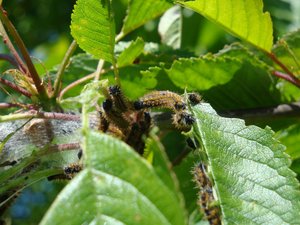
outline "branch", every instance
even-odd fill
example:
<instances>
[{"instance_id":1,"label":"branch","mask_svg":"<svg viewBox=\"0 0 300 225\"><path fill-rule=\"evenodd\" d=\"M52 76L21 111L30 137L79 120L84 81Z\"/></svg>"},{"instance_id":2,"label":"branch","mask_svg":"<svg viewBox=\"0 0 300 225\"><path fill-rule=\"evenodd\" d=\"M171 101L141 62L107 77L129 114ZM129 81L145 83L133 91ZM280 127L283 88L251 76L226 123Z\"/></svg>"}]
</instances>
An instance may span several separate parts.
<instances>
[{"instance_id":1,"label":"branch","mask_svg":"<svg viewBox=\"0 0 300 225\"><path fill-rule=\"evenodd\" d=\"M4 122L17 120L24 119L36 118L53 119L57 120L76 121L80 121L80 116L78 115L68 114L64 113L48 112L39 112L35 110L31 110L25 113L21 113L8 115L0 116L0 122Z\"/></svg>"}]
</instances>

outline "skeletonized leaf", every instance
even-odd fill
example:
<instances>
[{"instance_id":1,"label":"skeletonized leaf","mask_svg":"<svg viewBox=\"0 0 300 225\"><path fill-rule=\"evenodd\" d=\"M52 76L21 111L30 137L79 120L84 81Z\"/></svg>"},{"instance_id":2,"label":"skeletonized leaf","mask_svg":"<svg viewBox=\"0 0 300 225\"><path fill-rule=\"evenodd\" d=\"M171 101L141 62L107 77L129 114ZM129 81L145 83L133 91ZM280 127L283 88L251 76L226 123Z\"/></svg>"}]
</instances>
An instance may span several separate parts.
<instances>
[{"instance_id":1,"label":"skeletonized leaf","mask_svg":"<svg viewBox=\"0 0 300 225\"><path fill-rule=\"evenodd\" d=\"M125 19L123 29L122 27L122 31L125 35L126 34L132 31L145 23L150 20L153 19L161 14L166 10L172 6L167 0L146 0L148 1L140 0L132 0L129 2L129 6L127 16Z\"/></svg>"},{"instance_id":2,"label":"skeletonized leaf","mask_svg":"<svg viewBox=\"0 0 300 225\"><path fill-rule=\"evenodd\" d=\"M86 169L73 179L59 195L47 213L41 224L57 224L67 220L69 224L96 223L100 223L99 218L104 219L108 218L123 224L170 224L181 225L186 223L186 219L177 194L170 190L169 188L156 173L152 166L141 157L128 146L119 140L107 135L89 131L86 131L85 141L83 147L86 163Z\"/></svg>"},{"instance_id":3,"label":"skeletonized leaf","mask_svg":"<svg viewBox=\"0 0 300 225\"><path fill-rule=\"evenodd\" d=\"M179 0L177 2L184 6L189 8L201 14L208 19L224 27L228 31L234 35L260 48L269 52L271 49L273 42L273 34L272 23L271 18L268 12L263 13L263 4L262 0L227 0L217 1L195 0L187 1Z\"/></svg>"},{"instance_id":4,"label":"skeletonized leaf","mask_svg":"<svg viewBox=\"0 0 300 225\"><path fill-rule=\"evenodd\" d=\"M295 174L289 169L290 161L284 152L284 146L273 138L273 133L269 127L264 129L254 126L245 126L244 120L238 119L222 118L207 104L204 103L192 108L192 112L197 119L194 127L194 131L196 135L208 157L207 162L211 176L214 181L214 185L223 215L223 220L229 224L298 224L300 220L300 199L299 184L295 178Z\"/></svg>"},{"instance_id":5,"label":"skeletonized leaf","mask_svg":"<svg viewBox=\"0 0 300 225\"><path fill-rule=\"evenodd\" d=\"M113 53L115 40L115 27L114 22L112 16L111 8L109 0L88 0L90 1L82 0L77 0L71 19L71 33L74 38L80 47L85 51L91 54L98 59L103 59L109 62L112 62L114 57Z\"/></svg>"},{"instance_id":6,"label":"skeletonized leaf","mask_svg":"<svg viewBox=\"0 0 300 225\"><path fill-rule=\"evenodd\" d=\"M175 49L179 49L181 45L182 31L182 20L181 7L177 5L167 10L161 18L159 23L158 30L161 37L163 43L174 48Z\"/></svg>"}]
</instances>

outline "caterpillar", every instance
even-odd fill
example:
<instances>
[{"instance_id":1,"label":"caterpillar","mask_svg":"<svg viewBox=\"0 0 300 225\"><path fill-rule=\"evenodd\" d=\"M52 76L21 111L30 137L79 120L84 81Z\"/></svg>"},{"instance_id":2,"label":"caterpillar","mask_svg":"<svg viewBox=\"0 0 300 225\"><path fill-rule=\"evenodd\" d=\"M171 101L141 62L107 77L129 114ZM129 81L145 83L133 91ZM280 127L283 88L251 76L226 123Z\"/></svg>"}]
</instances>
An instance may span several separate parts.
<instances>
[{"instance_id":1,"label":"caterpillar","mask_svg":"<svg viewBox=\"0 0 300 225\"><path fill-rule=\"evenodd\" d=\"M189 93L188 96L188 98L192 105L196 105L200 103L202 99L200 95L196 93Z\"/></svg>"},{"instance_id":2,"label":"caterpillar","mask_svg":"<svg viewBox=\"0 0 300 225\"><path fill-rule=\"evenodd\" d=\"M129 101L127 100L121 91L120 87L117 85L112 85L114 86L110 86L108 89L109 94L111 97L116 111L125 112L131 108L130 105Z\"/></svg>"},{"instance_id":3,"label":"caterpillar","mask_svg":"<svg viewBox=\"0 0 300 225\"><path fill-rule=\"evenodd\" d=\"M173 116L173 123L177 129L184 131L188 131L192 128L191 127L195 121L195 119L192 115L185 111L178 111L180 112L176 112Z\"/></svg>"},{"instance_id":4,"label":"caterpillar","mask_svg":"<svg viewBox=\"0 0 300 225\"><path fill-rule=\"evenodd\" d=\"M104 110L105 114L105 118L106 118L108 122L110 122L114 124L120 129L123 131L127 131L128 128L130 124L129 122L122 113L118 112L113 106L114 106L113 101L109 99L107 99L103 102L102 106Z\"/></svg>"},{"instance_id":5,"label":"caterpillar","mask_svg":"<svg viewBox=\"0 0 300 225\"><path fill-rule=\"evenodd\" d=\"M78 173L82 170L83 166L82 164L78 163L72 163L70 164L64 168L64 175L65 175L67 179L71 179Z\"/></svg>"},{"instance_id":6,"label":"caterpillar","mask_svg":"<svg viewBox=\"0 0 300 225\"><path fill-rule=\"evenodd\" d=\"M142 155L144 151L145 143L143 139L143 136L148 134L151 124L151 118L149 113L148 112L144 112L142 118L139 118L138 122L134 122L131 127L131 129L127 137L126 138L126 143L134 148L139 153Z\"/></svg>"},{"instance_id":7,"label":"caterpillar","mask_svg":"<svg viewBox=\"0 0 300 225\"><path fill-rule=\"evenodd\" d=\"M199 163L194 169L193 174L194 172L194 179L199 189L199 199L198 204L200 205L201 209L203 212L210 225L221 225L220 211L218 205L217 207L216 202L214 198L212 188L212 184L208 175L206 171L206 167L203 163Z\"/></svg>"}]
</instances>

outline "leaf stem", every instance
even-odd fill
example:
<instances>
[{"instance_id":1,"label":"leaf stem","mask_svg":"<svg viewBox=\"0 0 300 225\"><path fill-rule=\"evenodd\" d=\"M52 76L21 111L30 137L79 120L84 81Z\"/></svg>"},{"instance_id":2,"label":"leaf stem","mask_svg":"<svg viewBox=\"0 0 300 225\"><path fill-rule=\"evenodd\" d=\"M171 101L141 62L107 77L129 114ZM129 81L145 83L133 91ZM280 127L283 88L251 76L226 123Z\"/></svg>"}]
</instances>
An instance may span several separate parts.
<instances>
[{"instance_id":1,"label":"leaf stem","mask_svg":"<svg viewBox=\"0 0 300 225\"><path fill-rule=\"evenodd\" d=\"M32 94L26 90L9 81L0 77L0 83L1 83L9 87L25 96L29 98L31 98Z\"/></svg>"},{"instance_id":2,"label":"leaf stem","mask_svg":"<svg viewBox=\"0 0 300 225\"><path fill-rule=\"evenodd\" d=\"M77 48L77 44L75 40L73 40L73 41L69 47L69 48L66 53L58 71L57 70L56 79L54 85L54 89L52 94L51 97L56 97L58 95L60 88L60 86L63 74L66 68L70 61L70 59L72 55L76 49Z\"/></svg>"},{"instance_id":3,"label":"leaf stem","mask_svg":"<svg viewBox=\"0 0 300 225\"><path fill-rule=\"evenodd\" d=\"M35 68L28 52L23 41L22 40L17 31L9 19L8 19L6 11L0 5L0 17L4 24L7 28L9 32L12 36L18 47L24 59L31 77L41 98L41 100L45 100L49 98L45 88L42 83L42 81L39 76Z\"/></svg>"},{"instance_id":4,"label":"leaf stem","mask_svg":"<svg viewBox=\"0 0 300 225\"><path fill-rule=\"evenodd\" d=\"M296 86L300 88L300 81L299 79L295 77L291 77L290 75L283 73L279 71L271 71L271 73L275 76L283 79L288 81Z\"/></svg>"},{"instance_id":5,"label":"leaf stem","mask_svg":"<svg viewBox=\"0 0 300 225\"><path fill-rule=\"evenodd\" d=\"M277 73L272 72L272 74L278 77L280 77L294 84L299 87L300 87L300 80L288 69L286 65L285 65L278 59L274 53L270 52L266 52L266 53L270 59L282 68L286 73L285 76L283 73L276 71L275 72Z\"/></svg>"}]
</instances>

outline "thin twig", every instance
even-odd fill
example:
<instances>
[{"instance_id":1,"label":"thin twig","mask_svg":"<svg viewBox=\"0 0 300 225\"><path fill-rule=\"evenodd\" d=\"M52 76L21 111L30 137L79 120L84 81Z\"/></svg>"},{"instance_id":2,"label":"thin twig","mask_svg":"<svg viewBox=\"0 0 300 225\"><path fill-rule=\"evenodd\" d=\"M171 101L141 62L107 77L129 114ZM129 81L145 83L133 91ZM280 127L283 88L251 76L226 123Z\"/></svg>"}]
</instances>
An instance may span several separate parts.
<instances>
[{"instance_id":1,"label":"thin twig","mask_svg":"<svg viewBox=\"0 0 300 225\"><path fill-rule=\"evenodd\" d=\"M48 99L48 95L45 88L42 83L42 81L39 76L35 68L28 52L23 41L19 35L17 31L9 19L8 19L6 11L0 5L0 17L4 24L7 28L9 32L12 36L18 47L24 59L31 77L41 98L44 99Z\"/></svg>"},{"instance_id":2,"label":"thin twig","mask_svg":"<svg viewBox=\"0 0 300 225\"><path fill-rule=\"evenodd\" d=\"M95 77L95 73L96 72L92 73L71 83L62 90L59 95L58 99L59 103L61 101L63 96L66 92L80 84L92 79Z\"/></svg>"},{"instance_id":3,"label":"thin twig","mask_svg":"<svg viewBox=\"0 0 300 225\"><path fill-rule=\"evenodd\" d=\"M14 57L10 55L6 54L0 54L0 60L5 60L9 62L9 63L15 67L18 67L18 64Z\"/></svg>"},{"instance_id":4,"label":"thin twig","mask_svg":"<svg viewBox=\"0 0 300 225\"><path fill-rule=\"evenodd\" d=\"M100 77L105 61L103 60L99 60L95 74L95 79L93 80L97 81L101 78Z\"/></svg>"},{"instance_id":5,"label":"thin twig","mask_svg":"<svg viewBox=\"0 0 300 225\"><path fill-rule=\"evenodd\" d=\"M11 88L20 93L29 98L31 98L32 94L26 90L9 81L0 77L0 83L1 83Z\"/></svg>"},{"instance_id":6,"label":"thin twig","mask_svg":"<svg viewBox=\"0 0 300 225\"><path fill-rule=\"evenodd\" d=\"M28 74L28 70L26 66L16 50L9 37L0 19L0 35L2 35L4 44L6 45L11 53L15 59L15 60L17 63L18 67L24 74Z\"/></svg>"},{"instance_id":7,"label":"thin twig","mask_svg":"<svg viewBox=\"0 0 300 225\"><path fill-rule=\"evenodd\" d=\"M54 89L51 97L56 97L58 94L60 90L60 86L62 78L62 76L66 68L70 61L70 59L72 55L76 49L77 48L77 44L75 40L74 39L66 53L58 71L57 70L56 79L54 85Z\"/></svg>"},{"instance_id":8,"label":"thin twig","mask_svg":"<svg viewBox=\"0 0 300 225\"><path fill-rule=\"evenodd\" d=\"M290 82L298 86L299 88L300 86L299 87L300 83L300 80L285 66L287 65L285 65L278 59L274 53L266 52L267 56L278 65L288 74L285 76L280 77L284 79L285 79ZM287 79L287 77L288 76L291 78ZM271 74L275 75L274 73Z\"/></svg>"}]
</instances>

